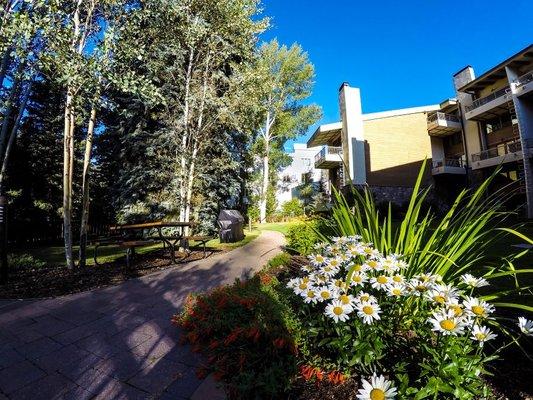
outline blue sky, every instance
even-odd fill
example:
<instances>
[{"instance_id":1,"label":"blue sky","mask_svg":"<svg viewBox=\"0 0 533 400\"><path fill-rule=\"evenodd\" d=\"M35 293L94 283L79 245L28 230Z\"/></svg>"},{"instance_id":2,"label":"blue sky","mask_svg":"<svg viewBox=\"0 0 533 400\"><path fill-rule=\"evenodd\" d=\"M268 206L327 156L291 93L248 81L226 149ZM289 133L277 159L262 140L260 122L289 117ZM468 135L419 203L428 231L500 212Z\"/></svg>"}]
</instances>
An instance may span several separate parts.
<instances>
[{"instance_id":1,"label":"blue sky","mask_svg":"<svg viewBox=\"0 0 533 400\"><path fill-rule=\"evenodd\" d=\"M454 95L451 79L452 74L467 65L472 65L477 76L533 42L533 0L515 0L508 3L491 0L436 1L432 0L421 1L391 0L384 1L332 0L263 0L265 14L272 17L273 27L263 35L264 40L276 38L284 44L300 43L307 52L316 69L316 82L313 97L309 100L323 107L323 123L338 121L337 89L344 80L361 89L363 109L365 113L437 103ZM305 142L311 131L305 136L297 142Z\"/></svg>"}]
</instances>

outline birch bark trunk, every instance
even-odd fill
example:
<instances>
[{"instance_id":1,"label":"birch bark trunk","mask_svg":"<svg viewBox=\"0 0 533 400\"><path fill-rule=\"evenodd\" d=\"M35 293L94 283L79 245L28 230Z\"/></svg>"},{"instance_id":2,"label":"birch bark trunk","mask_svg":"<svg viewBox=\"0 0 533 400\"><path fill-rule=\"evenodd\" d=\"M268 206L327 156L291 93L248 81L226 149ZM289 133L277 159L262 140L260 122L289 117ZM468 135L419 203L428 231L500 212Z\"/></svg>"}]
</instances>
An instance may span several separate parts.
<instances>
[{"instance_id":1,"label":"birch bark trunk","mask_svg":"<svg viewBox=\"0 0 533 400\"><path fill-rule=\"evenodd\" d=\"M89 203L90 199L89 192L89 175L93 138L96 119L96 108L93 106L90 113L90 117L88 125L83 164L82 181L82 206L81 215L80 232L79 255L79 259L78 264L80 268L84 268L86 265L86 255L87 237L89 214Z\"/></svg>"},{"instance_id":2,"label":"birch bark trunk","mask_svg":"<svg viewBox=\"0 0 533 400\"><path fill-rule=\"evenodd\" d=\"M263 136L264 140L264 146L263 167L262 186L260 200L260 222L261 224L266 222L267 195L269 179L269 153L270 137L271 117L270 112L267 112L265 127L265 131Z\"/></svg>"},{"instance_id":3,"label":"birch bark trunk","mask_svg":"<svg viewBox=\"0 0 533 400\"><path fill-rule=\"evenodd\" d=\"M74 265L72 241L72 184L73 154L73 140L72 136L74 131L73 122L74 117L72 109L73 98L70 87L67 91L67 96L65 105L64 126L64 138L63 142L64 146L63 185L63 229L65 253L66 265L68 269L73 269Z\"/></svg>"}]
</instances>

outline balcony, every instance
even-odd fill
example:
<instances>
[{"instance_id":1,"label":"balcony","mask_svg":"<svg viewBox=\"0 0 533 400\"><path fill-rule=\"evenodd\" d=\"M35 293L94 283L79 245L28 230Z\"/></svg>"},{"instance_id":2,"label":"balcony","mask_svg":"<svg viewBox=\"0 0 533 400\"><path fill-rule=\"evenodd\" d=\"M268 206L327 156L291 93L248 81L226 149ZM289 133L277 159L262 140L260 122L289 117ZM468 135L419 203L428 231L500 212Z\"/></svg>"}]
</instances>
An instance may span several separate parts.
<instances>
[{"instance_id":1,"label":"balcony","mask_svg":"<svg viewBox=\"0 0 533 400\"><path fill-rule=\"evenodd\" d=\"M517 96L520 96L533 92L533 71L531 71L521 76L515 80L515 84L514 91Z\"/></svg>"},{"instance_id":2,"label":"balcony","mask_svg":"<svg viewBox=\"0 0 533 400\"><path fill-rule=\"evenodd\" d=\"M427 126L429 135L432 136L441 137L451 135L461 130L462 128L460 120L456 115L440 112L436 112L436 113L429 115L427 119Z\"/></svg>"},{"instance_id":3,"label":"balcony","mask_svg":"<svg viewBox=\"0 0 533 400\"><path fill-rule=\"evenodd\" d=\"M315 155L315 168L320 169L330 169L335 168L342 164L342 147L324 146L320 152Z\"/></svg>"},{"instance_id":4,"label":"balcony","mask_svg":"<svg viewBox=\"0 0 533 400\"><path fill-rule=\"evenodd\" d=\"M522 143L520 139L501 143L496 147L485 150L478 153L472 154L472 169L479 169L498 165L505 163L521 160L524 158L524 152L522 148ZM533 141L529 140L525 140L527 149L524 149L527 154L527 157L531 157L531 151L533 147Z\"/></svg>"},{"instance_id":5,"label":"balcony","mask_svg":"<svg viewBox=\"0 0 533 400\"><path fill-rule=\"evenodd\" d=\"M445 158L441 160L434 160L432 168L432 175L442 175L446 174L459 175L466 175L466 169L464 168L464 164L462 159Z\"/></svg>"},{"instance_id":6,"label":"balcony","mask_svg":"<svg viewBox=\"0 0 533 400\"><path fill-rule=\"evenodd\" d=\"M507 86L495 91L489 95L475 100L469 105L465 106L465 117L469 120L476 120L481 121L493 118L496 115L500 115L508 112L507 102L512 99L511 87Z\"/></svg>"}]
</instances>

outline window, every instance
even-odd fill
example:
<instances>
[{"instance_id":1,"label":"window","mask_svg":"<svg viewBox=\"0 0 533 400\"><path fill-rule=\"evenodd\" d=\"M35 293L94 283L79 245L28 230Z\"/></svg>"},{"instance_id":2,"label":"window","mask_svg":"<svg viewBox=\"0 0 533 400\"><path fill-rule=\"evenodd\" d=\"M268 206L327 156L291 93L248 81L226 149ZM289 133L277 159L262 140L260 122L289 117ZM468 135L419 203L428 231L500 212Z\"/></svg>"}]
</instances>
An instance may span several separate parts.
<instances>
[{"instance_id":1,"label":"window","mask_svg":"<svg viewBox=\"0 0 533 400\"><path fill-rule=\"evenodd\" d=\"M310 167L311 165L311 159L307 158L303 158L302 161L303 161L303 165L306 167Z\"/></svg>"}]
</instances>

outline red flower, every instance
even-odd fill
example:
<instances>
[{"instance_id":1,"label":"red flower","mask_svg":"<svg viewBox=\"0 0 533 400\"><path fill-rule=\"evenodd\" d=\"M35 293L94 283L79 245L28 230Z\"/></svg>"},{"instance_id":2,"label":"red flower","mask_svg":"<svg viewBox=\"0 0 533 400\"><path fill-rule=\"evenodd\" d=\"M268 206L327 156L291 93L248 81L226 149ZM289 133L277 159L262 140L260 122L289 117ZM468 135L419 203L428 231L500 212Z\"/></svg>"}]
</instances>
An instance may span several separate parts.
<instances>
[{"instance_id":1,"label":"red flower","mask_svg":"<svg viewBox=\"0 0 533 400\"><path fill-rule=\"evenodd\" d=\"M322 381L324 377L324 372L317 368L315 368L315 375L318 381Z\"/></svg>"},{"instance_id":2,"label":"red flower","mask_svg":"<svg viewBox=\"0 0 533 400\"><path fill-rule=\"evenodd\" d=\"M229 345L238 339L238 338L243 331L243 328L239 327L237 327L230 333L224 341L224 343L227 347Z\"/></svg>"},{"instance_id":3,"label":"red flower","mask_svg":"<svg viewBox=\"0 0 533 400\"><path fill-rule=\"evenodd\" d=\"M219 342L218 341L213 339L210 343L208 347L210 350L214 350L215 349L219 346Z\"/></svg>"},{"instance_id":4,"label":"red flower","mask_svg":"<svg viewBox=\"0 0 533 400\"><path fill-rule=\"evenodd\" d=\"M331 383L336 385L339 384L343 383L346 379L345 375L338 371L331 371L327 376L328 379Z\"/></svg>"},{"instance_id":5,"label":"red flower","mask_svg":"<svg viewBox=\"0 0 533 400\"><path fill-rule=\"evenodd\" d=\"M285 340L282 338L278 338L274 340L273 343L274 346L279 349L283 348L285 344Z\"/></svg>"},{"instance_id":6,"label":"red flower","mask_svg":"<svg viewBox=\"0 0 533 400\"><path fill-rule=\"evenodd\" d=\"M302 377L307 381L308 381L314 376L315 370L313 367L307 365L301 367L300 370Z\"/></svg>"}]
</instances>

